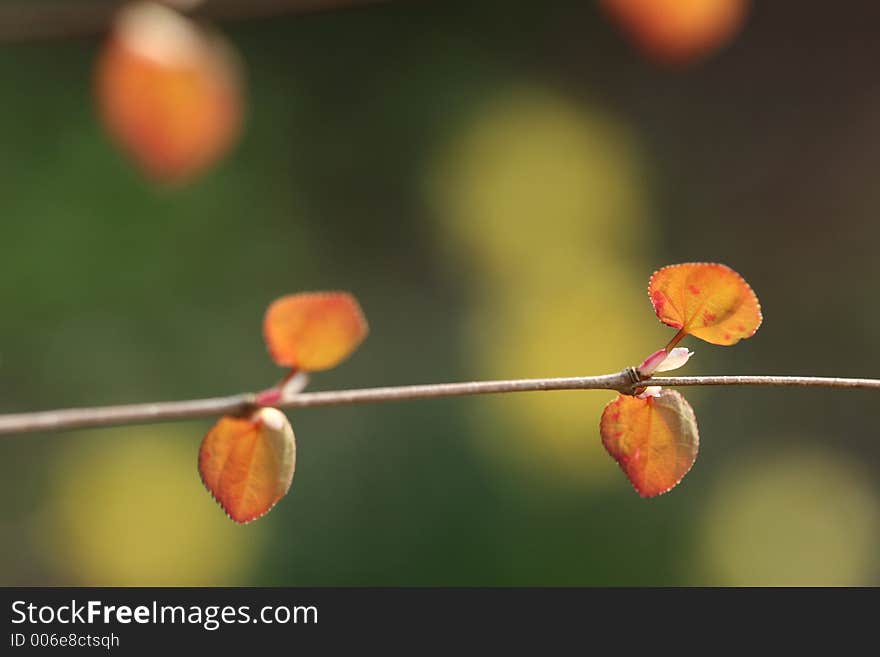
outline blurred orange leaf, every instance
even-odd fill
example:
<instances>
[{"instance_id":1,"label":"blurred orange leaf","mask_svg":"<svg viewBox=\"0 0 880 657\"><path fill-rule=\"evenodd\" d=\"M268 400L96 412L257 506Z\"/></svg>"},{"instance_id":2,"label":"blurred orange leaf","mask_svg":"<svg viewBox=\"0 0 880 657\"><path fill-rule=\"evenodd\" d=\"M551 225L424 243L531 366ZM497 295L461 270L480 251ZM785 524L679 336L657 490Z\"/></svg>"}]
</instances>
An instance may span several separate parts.
<instances>
[{"instance_id":1,"label":"blurred orange leaf","mask_svg":"<svg viewBox=\"0 0 880 657\"><path fill-rule=\"evenodd\" d=\"M722 345L732 345L755 334L762 321L761 308L756 295L746 281L737 273L725 265L714 263L687 263L664 267L653 274L649 283L649 295L656 314L663 323L713 344Z\"/></svg>"},{"instance_id":2,"label":"blurred orange leaf","mask_svg":"<svg viewBox=\"0 0 880 657\"><path fill-rule=\"evenodd\" d=\"M286 296L276 300L268 307L264 320L264 337L273 360L279 365L306 371L314 371L332 368L351 354L365 338L368 332L368 325L358 302L351 294L343 292L312 292Z\"/></svg>"},{"instance_id":3,"label":"blurred orange leaf","mask_svg":"<svg viewBox=\"0 0 880 657\"><path fill-rule=\"evenodd\" d=\"M96 96L105 125L115 139L151 177L164 182L181 182L200 172L221 157L236 139L240 131L243 104L238 63L230 47L223 39L169 8L149 2L137 2L119 12L99 60L96 73Z\"/></svg>"},{"instance_id":4,"label":"blurred orange leaf","mask_svg":"<svg viewBox=\"0 0 880 657\"><path fill-rule=\"evenodd\" d=\"M656 397L639 398L622 394L606 406L601 419L600 428L603 445L625 473L635 489L643 497L653 497L666 492L676 486L692 466L696 459L699 443L698 430L694 413L687 401L676 391L663 389Z\"/></svg>"},{"instance_id":5,"label":"blurred orange leaf","mask_svg":"<svg viewBox=\"0 0 880 657\"><path fill-rule=\"evenodd\" d=\"M724 45L740 28L746 17L749 5L748 0L601 0L603 8L635 42L640 49L653 59L670 63L684 63L708 54Z\"/></svg>"},{"instance_id":6,"label":"blurred orange leaf","mask_svg":"<svg viewBox=\"0 0 880 657\"><path fill-rule=\"evenodd\" d=\"M214 498L223 508L232 520L241 523L249 522L267 513L290 489L294 473L296 453L294 433L288 420L282 412L273 408L260 408L247 417L241 418L227 416L220 419L203 439L199 454L199 469L202 480Z\"/></svg>"}]
</instances>

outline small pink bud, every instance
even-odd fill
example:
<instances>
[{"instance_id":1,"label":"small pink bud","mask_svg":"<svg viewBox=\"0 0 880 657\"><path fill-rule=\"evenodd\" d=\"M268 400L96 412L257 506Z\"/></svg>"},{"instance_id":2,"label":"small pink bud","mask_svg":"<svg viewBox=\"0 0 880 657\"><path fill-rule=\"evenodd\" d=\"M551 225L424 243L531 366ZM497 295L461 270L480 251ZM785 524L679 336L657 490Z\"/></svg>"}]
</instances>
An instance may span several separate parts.
<instances>
[{"instance_id":1,"label":"small pink bud","mask_svg":"<svg viewBox=\"0 0 880 657\"><path fill-rule=\"evenodd\" d=\"M661 395L662 387L660 386L647 386L637 397L641 399L646 399L650 397L658 397Z\"/></svg>"},{"instance_id":2,"label":"small pink bud","mask_svg":"<svg viewBox=\"0 0 880 657\"><path fill-rule=\"evenodd\" d=\"M693 353L686 348L679 347L673 349L668 353L663 349L658 350L646 358L637 368L640 375L647 377L652 375L656 372L665 372L680 368L688 362Z\"/></svg>"},{"instance_id":3,"label":"small pink bud","mask_svg":"<svg viewBox=\"0 0 880 657\"><path fill-rule=\"evenodd\" d=\"M655 368L654 372L664 372L677 369L685 365L693 354L694 353L686 348L678 347L671 350L667 357Z\"/></svg>"},{"instance_id":4,"label":"small pink bud","mask_svg":"<svg viewBox=\"0 0 880 657\"><path fill-rule=\"evenodd\" d=\"M652 375L668 356L668 355L665 349L661 349L649 355L637 368L640 375L647 377Z\"/></svg>"},{"instance_id":5,"label":"small pink bud","mask_svg":"<svg viewBox=\"0 0 880 657\"><path fill-rule=\"evenodd\" d=\"M674 348L668 353L663 349L656 351L646 358L637 368L639 375L648 378L656 372L664 372L673 370L683 366L689 360L693 353L686 348ZM643 399L660 396L661 390L661 386L647 386L637 397Z\"/></svg>"},{"instance_id":6,"label":"small pink bud","mask_svg":"<svg viewBox=\"0 0 880 657\"><path fill-rule=\"evenodd\" d=\"M257 405L265 407L276 405L281 402L281 392L277 387L262 391L256 395L255 402Z\"/></svg>"},{"instance_id":7,"label":"small pink bud","mask_svg":"<svg viewBox=\"0 0 880 657\"><path fill-rule=\"evenodd\" d=\"M309 377L307 372L300 370L292 375L282 384L281 397L284 400L290 399L303 391L309 382Z\"/></svg>"}]
</instances>

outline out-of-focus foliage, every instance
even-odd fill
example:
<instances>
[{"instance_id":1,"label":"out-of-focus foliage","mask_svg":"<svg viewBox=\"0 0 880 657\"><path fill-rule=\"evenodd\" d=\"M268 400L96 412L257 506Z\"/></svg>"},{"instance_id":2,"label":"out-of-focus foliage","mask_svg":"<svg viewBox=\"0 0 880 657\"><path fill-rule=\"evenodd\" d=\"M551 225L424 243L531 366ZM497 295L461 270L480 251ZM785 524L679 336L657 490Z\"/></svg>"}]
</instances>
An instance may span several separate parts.
<instances>
[{"instance_id":1,"label":"out-of-focus foliage","mask_svg":"<svg viewBox=\"0 0 880 657\"><path fill-rule=\"evenodd\" d=\"M71 435L71 444L62 449L51 466L49 496L36 529L40 555L47 557L56 580L80 584L99 582L108 585L209 585L235 582L252 569L265 535L260 529L249 528L247 534L231 524L206 497L193 473L192 449L188 441L192 426L116 429L99 434L83 433Z\"/></svg>"},{"instance_id":2,"label":"out-of-focus foliage","mask_svg":"<svg viewBox=\"0 0 880 657\"><path fill-rule=\"evenodd\" d=\"M269 301L293 290L350 289L370 312L371 336L348 362L313 377L314 390L505 376L596 374L635 364L668 340L670 331L649 314L644 277L663 263L707 260L734 264L760 292L766 321L757 335L732 349L702 347L687 372L870 375L880 369L876 340L880 196L877 192L880 97L873 93L880 6L756 3L745 29L726 48L685 71L664 71L635 53L594 3L558 0L539 3L393 3L352 11L220 25L242 54L247 71L249 118L240 146L187 189L159 189L145 181L108 139L94 112L91 79L102 38L0 46L0 309L0 412L225 394L274 384L279 371L266 355L259 321ZM296 411L290 415L298 436L296 491L260 522L240 528L224 518L195 475L198 445L210 422L0 440L0 584L615 584L880 582L880 542L871 520L880 502L880 451L871 392L712 388L687 393L700 419L700 464L675 493L646 501L637 497L601 448L597 418L612 395L600 392L544 393ZM800 449L821 451L804 461Z\"/></svg>"},{"instance_id":3,"label":"out-of-focus foliage","mask_svg":"<svg viewBox=\"0 0 880 657\"><path fill-rule=\"evenodd\" d=\"M120 9L96 67L96 98L101 115L108 131L146 174L159 181L173 184L188 181L219 159L237 139L242 124L243 101L237 56L219 33L211 33L193 21L156 2L139 0Z\"/></svg>"},{"instance_id":4,"label":"out-of-focus foliage","mask_svg":"<svg viewBox=\"0 0 880 657\"><path fill-rule=\"evenodd\" d=\"M724 46L738 31L745 19L750 4L749 0L603 0L599 3L647 56L661 63L678 65L695 61L712 53Z\"/></svg>"},{"instance_id":5,"label":"out-of-focus foliage","mask_svg":"<svg viewBox=\"0 0 880 657\"><path fill-rule=\"evenodd\" d=\"M715 483L700 520L699 556L710 582L723 585L850 586L862 584L876 576L876 551L880 536L880 505L875 484L860 465L828 448L805 448L790 440L780 446L785 436L768 436L767 440L778 444L759 448L747 454L744 459L726 466Z\"/></svg>"}]
</instances>

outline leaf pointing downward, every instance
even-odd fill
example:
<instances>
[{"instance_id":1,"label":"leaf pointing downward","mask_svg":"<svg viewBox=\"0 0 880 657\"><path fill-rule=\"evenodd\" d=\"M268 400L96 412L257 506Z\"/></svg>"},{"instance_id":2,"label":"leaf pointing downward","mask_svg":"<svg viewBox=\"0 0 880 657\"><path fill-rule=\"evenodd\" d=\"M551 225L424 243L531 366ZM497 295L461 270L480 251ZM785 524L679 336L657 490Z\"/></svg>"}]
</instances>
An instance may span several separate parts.
<instances>
[{"instance_id":1,"label":"leaf pointing downward","mask_svg":"<svg viewBox=\"0 0 880 657\"><path fill-rule=\"evenodd\" d=\"M203 439L199 454L199 471L206 487L232 520L241 523L249 522L267 513L288 491L292 483L296 454L294 432L283 412L273 408L260 408L247 417L241 418L227 416L220 419Z\"/></svg>"},{"instance_id":2,"label":"leaf pointing downward","mask_svg":"<svg viewBox=\"0 0 880 657\"><path fill-rule=\"evenodd\" d=\"M618 463L638 493L644 497L653 497L667 492L679 483L695 462L699 441L696 419L692 408L678 392L664 389L655 397L640 398L622 395L607 405L601 419L600 428L603 444L608 452Z\"/></svg>"}]
</instances>

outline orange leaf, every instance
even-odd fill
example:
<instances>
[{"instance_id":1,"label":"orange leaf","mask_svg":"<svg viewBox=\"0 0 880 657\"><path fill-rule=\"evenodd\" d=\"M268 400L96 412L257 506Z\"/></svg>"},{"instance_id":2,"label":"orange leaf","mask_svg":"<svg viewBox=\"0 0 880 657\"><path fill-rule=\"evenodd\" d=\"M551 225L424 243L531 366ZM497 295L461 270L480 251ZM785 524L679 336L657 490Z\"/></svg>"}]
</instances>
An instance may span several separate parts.
<instances>
[{"instance_id":1,"label":"orange leaf","mask_svg":"<svg viewBox=\"0 0 880 657\"><path fill-rule=\"evenodd\" d=\"M199 469L202 480L214 498L223 508L232 520L241 523L249 522L267 513L289 490L294 474L296 451L294 434L290 423L282 412L273 408L260 408L247 417L241 418L227 416L220 419L203 439L199 454Z\"/></svg>"},{"instance_id":2,"label":"orange leaf","mask_svg":"<svg viewBox=\"0 0 880 657\"><path fill-rule=\"evenodd\" d=\"M368 332L368 325L359 304L351 294L343 292L313 292L285 296L273 302L267 310L264 320L264 337L273 360L279 365L307 371L316 371L332 368L351 354L365 338Z\"/></svg>"},{"instance_id":3,"label":"orange leaf","mask_svg":"<svg viewBox=\"0 0 880 657\"><path fill-rule=\"evenodd\" d=\"M748 0L602 0L602 6L608 13L648 56L665 63L687 63L720 48L738 31L745 19L749 4Z\"/></svg>"},{"instance_id":4,"label":"orange leaf","mask_svg":"<svg viewBox=\"0 0 880 657\"><path fill-rule=\"evenodd\" d=\"M755 334L762 321L761 309L757 297L748 284L739 274L725 265L714 263L688 263L664 267L653 274L649 283L649 295L656 314L663 323L713 344L730 345Z\"/></svg>"},{"instance_id":5,"label":"orange leaf","mask_svg":"<svg viewBox=\"0 0 880 657\"><path fill-rule=\"evenodd\" d=\"M666 492L676 486L692 466L696 459L699 443L698 429L693 409L678 392L664 389L657 397L639 398L622 394L606 406L601 419L600 428L603 444L608 452L618 463L638 493L643 497L653 497Z\"/></svg>"},{"instance_id":6,"label":"orange leaf","mask_svg":"<svg viewBox=\"0 0 880 657\"><path fill-rule=\"evenodd\" d=\"M196 174L217 160L235 141L240 131L242 104L239 68L230 47L219 37L169 8L149 2L140 2L122 9L115 21L111 35L100 57L96 72L96 96L104 122L112 136L150 176L164 182L180 182Z\"/></svg>"}]
</instances>

